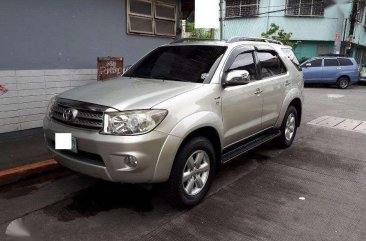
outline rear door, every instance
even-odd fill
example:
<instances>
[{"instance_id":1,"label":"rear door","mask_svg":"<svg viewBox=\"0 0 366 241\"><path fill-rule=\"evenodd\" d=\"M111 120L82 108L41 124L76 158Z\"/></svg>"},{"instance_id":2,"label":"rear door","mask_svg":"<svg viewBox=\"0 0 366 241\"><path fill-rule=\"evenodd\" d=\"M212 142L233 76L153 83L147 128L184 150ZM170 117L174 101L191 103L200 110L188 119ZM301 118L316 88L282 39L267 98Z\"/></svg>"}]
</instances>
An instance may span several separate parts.
<instances>
[{"instance_id":1,"label":"rear door","mask_svg":"<svg viewBox=\"0 0 366 241\"><path fill-rule=\"evenodd\" d=\"M268 51L257 51L256 55L259 61L260 79L259 81L261 85L260 88L264 91L262 92L263 98L262 127L262 130L272 127L276 122L278 118L280 112L287 88L290 88L291 82L289 75L285 66L282 62L277 53L274 51L266 50Z\"/></svg>"},{"instance_id":2,"label":"rear door","mask_svg":"<svg viewBox=\"0 0 366 241\"><path fill-rule=\"evenodd\" d=\"M318 82L322 81L322 71L323 67L322 66L323 59L320 58L318 59L311 60L302 64L302 68L305 82L309 83L314 82Z\"/></svg>"},{"instance_id":3,"label":"rear door","mask_svg":"<svg viewBox=\"0 0 366 241\"><path fill-rule=\"evenodd\" d=\"M340 75L341 69L341 68L337 59L335 58L324 58L324 64L323 68L322 75L323 82L328 83L335 83Z\"/></svg>"}]
</instances>

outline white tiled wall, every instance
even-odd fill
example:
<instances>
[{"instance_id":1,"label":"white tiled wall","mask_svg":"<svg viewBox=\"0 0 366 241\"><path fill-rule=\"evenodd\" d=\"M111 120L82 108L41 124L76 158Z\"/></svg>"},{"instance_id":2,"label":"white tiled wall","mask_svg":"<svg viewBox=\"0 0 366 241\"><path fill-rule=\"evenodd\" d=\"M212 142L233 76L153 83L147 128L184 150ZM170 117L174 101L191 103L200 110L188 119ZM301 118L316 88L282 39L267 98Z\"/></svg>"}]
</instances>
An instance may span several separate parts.
<instances>
[{"instance_id":1,"label":"white tiled wall","mask_svg":"<svg viewBox=\"0 0 366 241\"><path fill-rule=\"evenodd\" d=\"M0 133L28 129L42 126L42 122L49 99L53 96L69 89L96 81L97 73L97 69L59 69L57 70L12 70L0 71L0 84L6 88L8 92L0 96Z\"/></svg>"}]
</instances>

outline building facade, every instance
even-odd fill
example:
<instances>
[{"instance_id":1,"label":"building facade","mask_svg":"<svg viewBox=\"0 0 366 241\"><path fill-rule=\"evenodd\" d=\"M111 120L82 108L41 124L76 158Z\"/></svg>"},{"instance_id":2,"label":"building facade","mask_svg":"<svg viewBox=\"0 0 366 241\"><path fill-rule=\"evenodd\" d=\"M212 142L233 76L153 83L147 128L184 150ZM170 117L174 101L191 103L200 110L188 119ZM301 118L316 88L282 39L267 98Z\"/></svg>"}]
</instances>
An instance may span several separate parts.
<instances>
[{"instance_id":1,"label":"building facade","mask_svg":"<svg viewBox=\"0 0 366 241\"><path fill-rule=\"evenodd\" d=\"M226 39L237 36L260 37L262 33L267 31L272 23L274 23L282 28L287 32L293 32L292 39L301 41L301 44L295 49L295 53L300 60L319 55L333 53L341 54L347 52L352 16L353 2L356 3L354 31L352 38L352 45L350 50L350 54L355 57L359 63L366 63L366 58L365 49L366 45L365 16L364 17L365 0L356 1L318 0L226 0L224 35Z\"/></svg>"},{"instance_id":2,"label":"building facade","mask_svg":"<svg viewBox=\"0 0 366 241\"><path fill-rule=\"evenodd\" d=\"M59 93L78 86L97 81L96 68L97 57L111 56L124 57L124 66L132 64L149 51L158 46L172 41L176 36L181 13L182 1L178 0L73 0L2 0L0 4L0 110L0 133L40 127L42 122L49 99Z\"/></svg>"}]
</instances>

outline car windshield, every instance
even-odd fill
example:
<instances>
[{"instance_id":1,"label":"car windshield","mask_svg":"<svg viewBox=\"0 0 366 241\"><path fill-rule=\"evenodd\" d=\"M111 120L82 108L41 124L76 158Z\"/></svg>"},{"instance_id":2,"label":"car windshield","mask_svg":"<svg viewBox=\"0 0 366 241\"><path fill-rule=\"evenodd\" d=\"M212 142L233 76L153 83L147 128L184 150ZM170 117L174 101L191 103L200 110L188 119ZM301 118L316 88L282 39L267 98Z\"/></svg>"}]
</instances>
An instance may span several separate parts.
<instances>
[{"instance_id":1,"label":"car windshield","mask_svg":"<svg viewBox=\"0 0 366 241\"><path fill-rule=\"evenodd\" d=\"M184 46L165 46L157 48L142 59L127 71L123 76L128 77L147 78L156 79L171 80L187 82L202 83L209 76L211 68L219 61L226 50L226 46L186 45Z\"/></svg>"}]
</instances>

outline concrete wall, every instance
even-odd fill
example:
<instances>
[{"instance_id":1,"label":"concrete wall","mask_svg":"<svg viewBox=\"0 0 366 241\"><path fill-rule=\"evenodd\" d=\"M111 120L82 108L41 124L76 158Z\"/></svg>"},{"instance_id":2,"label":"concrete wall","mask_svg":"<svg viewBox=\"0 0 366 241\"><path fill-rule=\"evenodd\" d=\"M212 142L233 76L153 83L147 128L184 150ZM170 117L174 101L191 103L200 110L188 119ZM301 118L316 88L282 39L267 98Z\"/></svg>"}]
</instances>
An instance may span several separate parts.
<instances>
[{"instance_id":1,"label":"concrete wall","mask_svg":"<svg viewBox=\"0 0 366 241\"><path fill-rule=\"evenodd\" d=\"M59 69L75 69L96 68L96 56L122 56L126 58L126 64L133 63L149 50L173 40L168 38L146 37L126 34L126 4L124 0L5 0L0 0L0 7L0 70Z\"/></svg>"}]
</instances>

